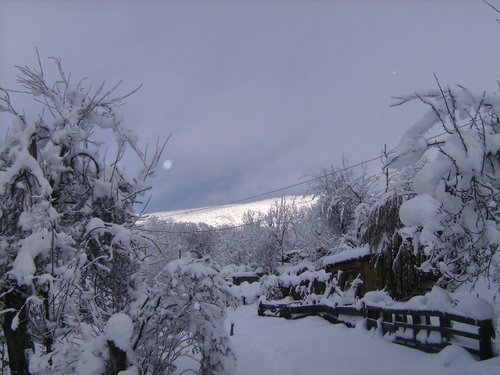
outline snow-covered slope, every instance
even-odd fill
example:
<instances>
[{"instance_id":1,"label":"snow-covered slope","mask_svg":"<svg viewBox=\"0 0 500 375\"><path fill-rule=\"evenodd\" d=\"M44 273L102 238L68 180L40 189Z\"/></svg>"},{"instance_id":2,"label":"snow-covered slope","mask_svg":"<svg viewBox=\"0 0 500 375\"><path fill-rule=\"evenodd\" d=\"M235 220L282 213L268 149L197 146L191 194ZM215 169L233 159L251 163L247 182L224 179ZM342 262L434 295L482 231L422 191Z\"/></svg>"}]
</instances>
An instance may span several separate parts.
<instances>
[{"instance_id":1,"label":"snow-covered slope","mask_svg":"<svg viewBox=\"0 0 500 375\"><path fill-rule=\"evenodd\" d=\"M281 198L273 198L255 202L222 206L223 207L208 207L186 210L172 211L153 213L148 216L160 219L169 219L180 222L204 223L215 226L226 225L238 225L242 223L244 213L250 210L257 212L266 213L275 202L279 202ZM286 202L291 202L294 200L299 208L310 205L314 202L315 198L310 196L285 196Z\"/></svg>"}]
</instances>

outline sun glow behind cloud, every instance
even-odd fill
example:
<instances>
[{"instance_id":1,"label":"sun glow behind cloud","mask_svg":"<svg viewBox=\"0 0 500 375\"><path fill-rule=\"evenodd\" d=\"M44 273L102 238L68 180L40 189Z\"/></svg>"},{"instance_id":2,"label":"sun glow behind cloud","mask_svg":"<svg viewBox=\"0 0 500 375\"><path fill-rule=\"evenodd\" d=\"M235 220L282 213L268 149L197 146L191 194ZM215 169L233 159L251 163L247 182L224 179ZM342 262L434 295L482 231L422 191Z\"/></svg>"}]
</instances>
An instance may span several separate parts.
<instances>
[{"instance_id":1,"label":"sun glow behind cloud","mask_svg":"<svg viewBox=\"0 0 500 375\"><path fill-rule=\"evenodd\" d=\"M173 162L169 159L164 161L162 167L163 165L163 169L167 171L171 169L173 165Z\"/></svg>"}]
</instances>

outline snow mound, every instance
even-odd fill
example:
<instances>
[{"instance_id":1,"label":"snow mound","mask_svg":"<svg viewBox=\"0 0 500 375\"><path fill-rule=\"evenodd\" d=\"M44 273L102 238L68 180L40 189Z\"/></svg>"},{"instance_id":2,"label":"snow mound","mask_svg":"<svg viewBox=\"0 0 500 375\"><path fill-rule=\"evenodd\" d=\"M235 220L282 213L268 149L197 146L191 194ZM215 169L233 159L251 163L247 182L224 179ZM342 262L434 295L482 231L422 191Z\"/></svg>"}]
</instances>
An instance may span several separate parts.
<instances>
[{"instance_id":1,"label":"snow mound","mask_svg":"<svg viewBox=\"0 0 500 375\"><path fill-rule=\"evenodd\" d=\"M468 317L479 320L491 319L494 315L494 309L492 305L484 299L471 296L464 296L466 295L460 297L457 304L457 308L461 311Z\"/></svg>"},{"instance_id":2,"label":"snow mound","mask_svg":"<svg viewBox=\"0 0 500 375\"><path fill-rule=\"evenodd\" d=\"M236 297L241 300L245 298L246 303L249 304L254 303L258 299L261 294L261 288L259 282L248 283L246 280L239 285L234 285L230 287Z\"/></svg>"},{"instance_id":3,"label":"snow mound","mask_svg":"<svg viewBox=\"0 0 500 375\"><path fill-rule=\"evenodd\" d=\"M433 361L436 367L441 366L447 368L451 366L456 367L469 366L477 362L468 351L460 346L456 345L449 345L439 352L435 357Z\"/></svg>"},{"instance_id":4,"label":"snow mound","mask_svg":"<svg viewBox=\"0 0 500 375\"><path fill-rule=\"evenodd\" d=\"M130 346L130 342L133 334L133 323L130 317L123 313L116 313L110 317L106 324L105 329L105 335L107 340L112 342L120 349L124 351L128 350Z\"/></svg>"},{"instance_id":5,"label":"snow mound","mask_svg":"<svg viewBox=\"0 0 500 375\"><path fill-rule=\"evenodd\" d=\"M440 204L436 199L427 194L423 194L404 202L403 203L400 208L400 218L403 223L408 226L427 226L431 224L435 224Z\"/></svg>"},{"instance_id":6,"label":"snow mound","mask_svg":"<svg viewBox=\"0 0 500 375\"><path fill-rule=\"evenodd\" d=\"M372 305L390 305L394 303L393 299L392 299L386 291L370 291L366 293L365 294L362 300L366 303Z\"/></svg>"}]
</instances>

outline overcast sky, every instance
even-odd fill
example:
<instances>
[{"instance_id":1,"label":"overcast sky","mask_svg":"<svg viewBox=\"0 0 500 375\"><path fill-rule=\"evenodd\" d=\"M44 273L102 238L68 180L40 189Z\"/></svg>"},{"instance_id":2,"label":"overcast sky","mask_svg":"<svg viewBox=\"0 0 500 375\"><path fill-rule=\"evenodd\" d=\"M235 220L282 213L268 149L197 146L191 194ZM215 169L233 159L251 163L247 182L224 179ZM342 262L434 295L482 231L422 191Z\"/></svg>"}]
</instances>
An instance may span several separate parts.
<instances>
[{"instance_id":1,"label":"overcast sky","mask_svg":"<svg viewBox=\"0 0 500 375\"><path fill-rule=\"evenodd\" d=\"M121 108L127 125L138 133L142 144L153 143L173 133L162 160L170 169L159 168L148 212L204 206L241 198L295 183L316 173L323 167L340 164L343 154L351 164L378 155L384 144L394 147L402 134L426 109L417 103L390 109L391 96L413 93L420 89L435 88L434 72L443 84L461 83L474 90L496 90L500 61L500 24L495 20L500 16L481 1L135 1L0 1L0 87L16 87L14 65L36 65L35 46L44 60L50 55L61 58L66 69L75 77L89 77L90 82L106 81L111 84L123 79L123 92L142 83L144 87ZM1 126L7 126L3 116Z\"/></svg>"}]
</instances>

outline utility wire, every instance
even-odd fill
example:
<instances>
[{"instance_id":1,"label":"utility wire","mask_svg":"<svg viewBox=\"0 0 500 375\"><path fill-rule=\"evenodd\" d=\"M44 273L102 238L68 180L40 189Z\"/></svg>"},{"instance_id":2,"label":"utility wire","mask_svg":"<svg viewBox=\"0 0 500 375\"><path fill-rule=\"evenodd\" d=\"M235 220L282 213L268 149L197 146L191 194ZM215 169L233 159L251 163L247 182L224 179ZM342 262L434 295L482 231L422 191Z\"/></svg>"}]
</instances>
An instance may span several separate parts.
<instances>
[{"instance_id":1,"label":"utility wire","mask_svg":"<svg viewBox=\"0 0 500 375\"><path fill-rule=\"evenodd\" d=\"M167 218L185 215L193 213L213 210L219 208L244 202L286 190L313 182L357 167L362 166L377 160L379 160L384 156L380 155L379 156L373 157L369 159L322 175L289 185L272 190L266 192L243 198L215 205L188 210L186 211L162 215L162 218ZM186 231L174 232L167 232L170 233L199 233L232 229L250 225L252 224L244 224L231 227L222 227L215 230ZM450 134L446 131L424 139L428 141L435 139L443 135ZM461 128L474 124L482 119L476 119L458 127ZM383 155L385 156L389 155L395 152L396 148L393 148Z\"/></svg>"},{"instance_id":2,"label":"utility wire","mask_svg":"<svg viewBox=\"0 0 500 375\"><path fill-rule=\"evenodd\" d=\"M221 204L199 208L193 209L186 211L175 213L170 214L162 215L163 218L175 217L176 216L186 215L197 212L208 211L214 209L236 204L251 200L262 197L279 192L310 183L321 179L328 176L332 176L335 174L343 172L353 168L367 164L376 160L380 160L381 156L379 156L357 163L329 173L293 184L282 187L262 193L244 198L236 200L226 202ZM391 153L395 151L393 150L388 152Z\"/></svg>"},{"instance_id":3,"label":"utility wire","mask_svg":"<svg viewBox=\"0 0 500 375\"><path fill-rule=\"evenodd\" d=\"M298 186L310 183L314 181L319 180L327 176L331 176L372 162L381 158L381 155L367 160L357 163L329 173L324 174L321 176L313 178L263 193L249 197L233 201L227 202L222 204L190 210L185 212L167 215L162 215L162 218L182 215L186 215L190 213L204 211L235 204L285 190ZM249 223L244 223L239 225L227 226L208 229L177 231L140 229L145 232L156 233L179 234L204 233L218 232L222 231L235 229L262 223L266 219L265 218ZM393 153L395 151L391 149L387 154Z\"/></svg>"}]
</instances>

